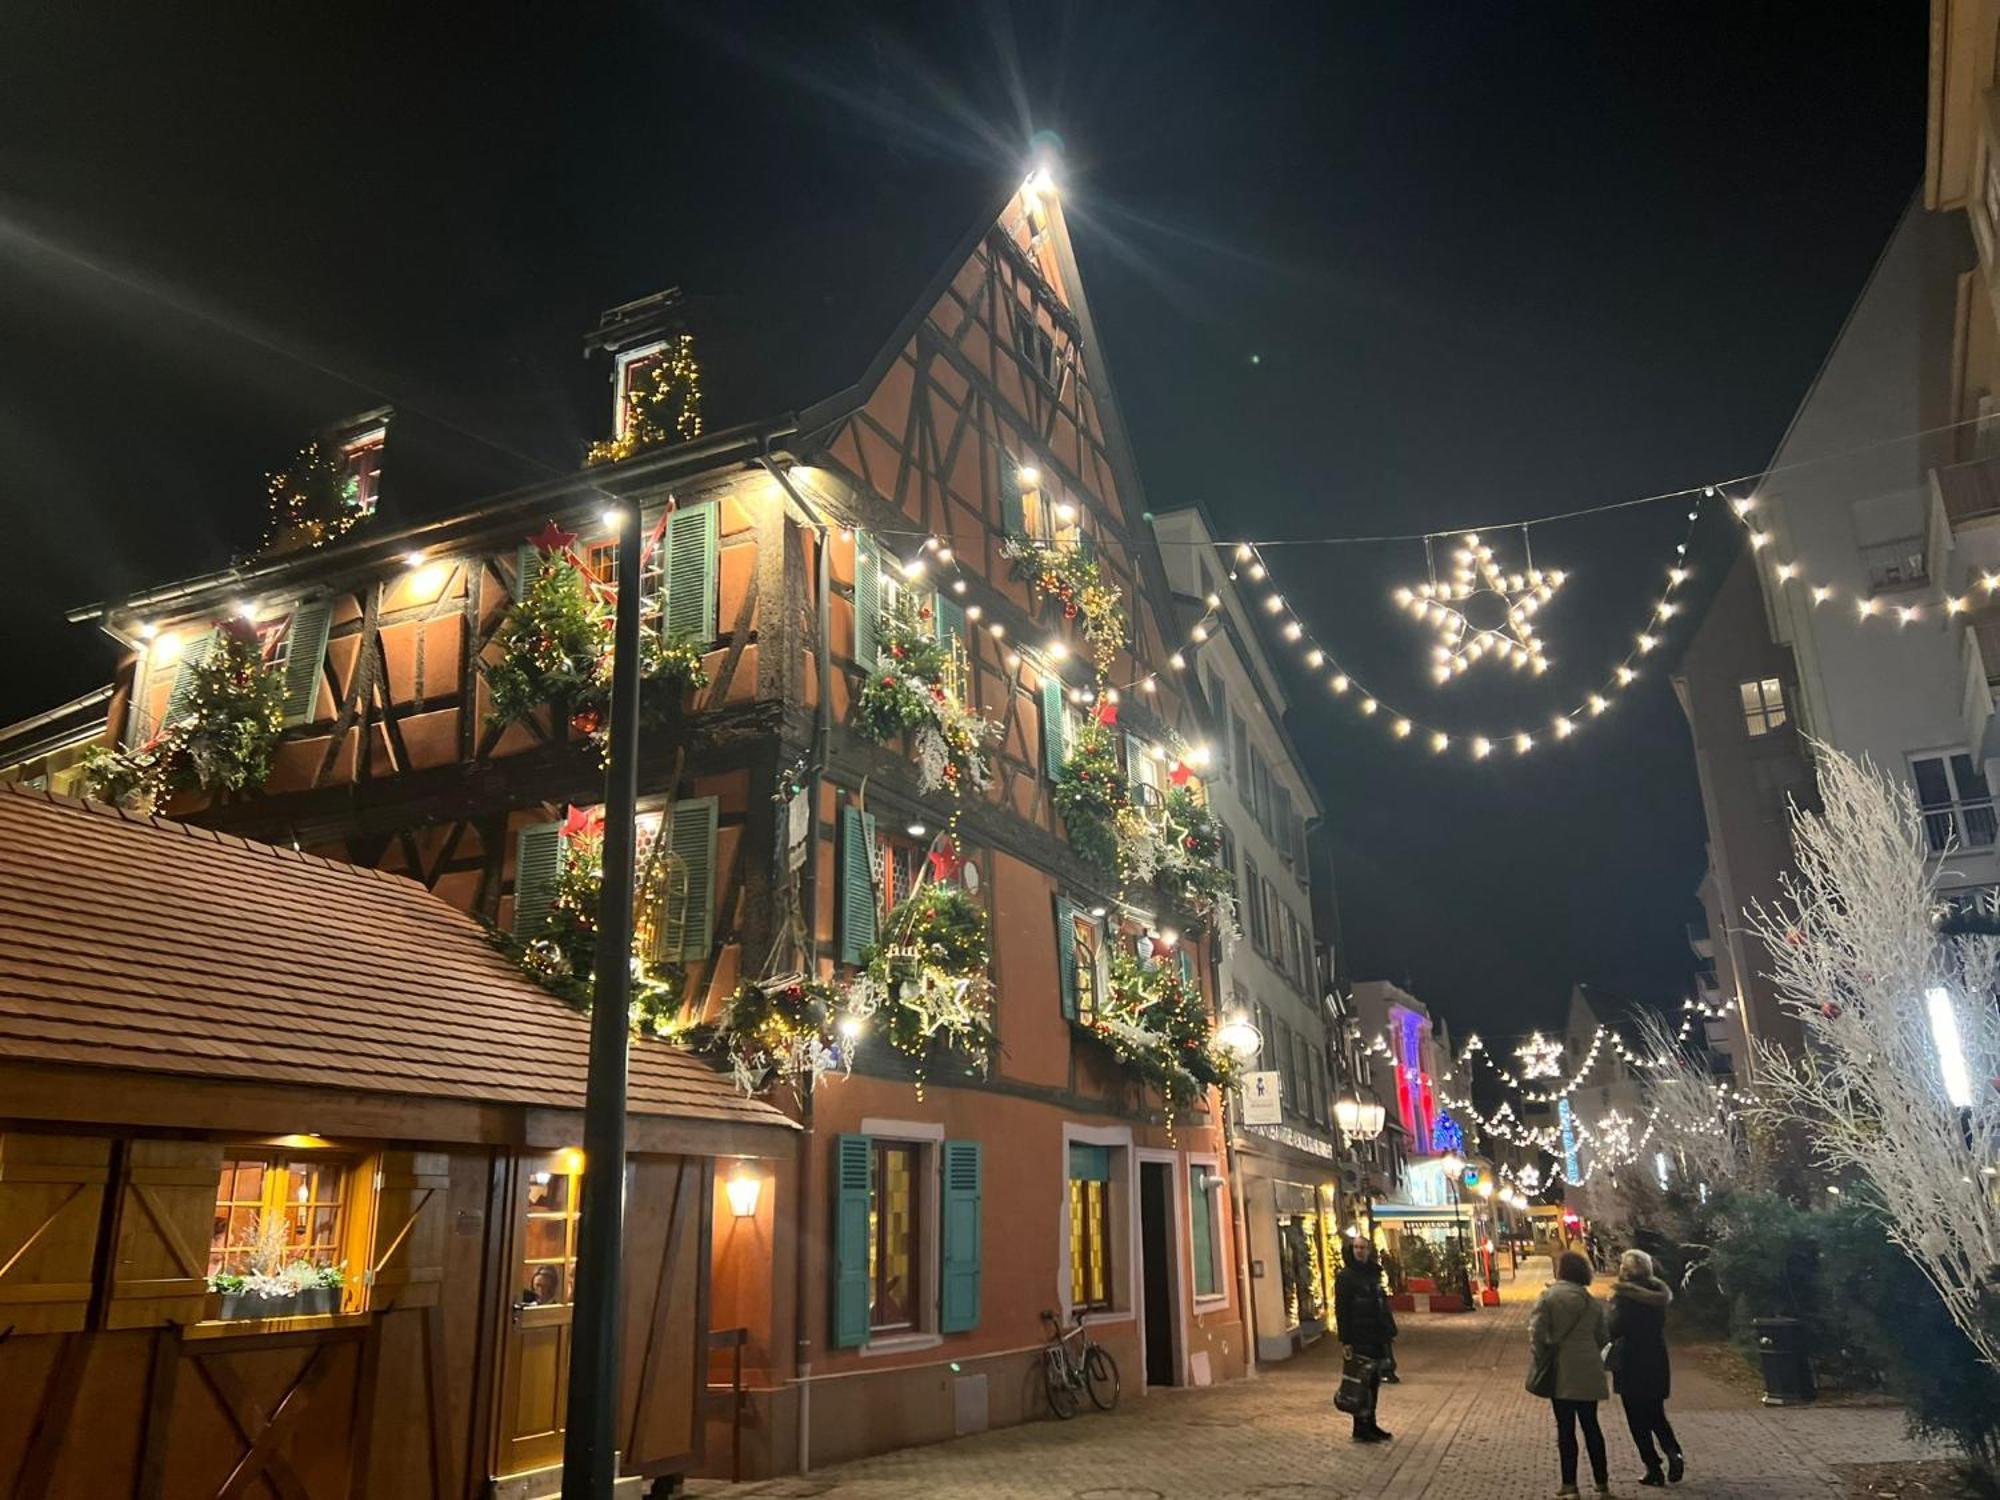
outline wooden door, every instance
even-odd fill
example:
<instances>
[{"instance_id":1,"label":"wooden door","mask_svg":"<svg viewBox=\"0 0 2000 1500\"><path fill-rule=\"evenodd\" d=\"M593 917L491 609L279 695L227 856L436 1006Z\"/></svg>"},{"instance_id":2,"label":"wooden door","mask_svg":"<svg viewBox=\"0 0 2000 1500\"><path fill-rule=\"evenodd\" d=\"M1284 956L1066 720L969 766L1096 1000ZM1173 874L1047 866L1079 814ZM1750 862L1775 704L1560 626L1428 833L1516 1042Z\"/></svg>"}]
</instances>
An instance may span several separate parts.
<instances>
[{"instance_id":1,"label":"wooden door","mask_svg":"<svg viewBox=\"0 0 2000 1500\"><path fill-rule=\"evenodd\" d=\"M518 1160L513 1188L510 1245L510 1311L504 1341L495 1473L503 1476L559 1463L563 1444L575 1280L577 1221L582 1183L580 1153L565 1151L544 1155L528 1155Z\"/></svg>"}]
</instances>

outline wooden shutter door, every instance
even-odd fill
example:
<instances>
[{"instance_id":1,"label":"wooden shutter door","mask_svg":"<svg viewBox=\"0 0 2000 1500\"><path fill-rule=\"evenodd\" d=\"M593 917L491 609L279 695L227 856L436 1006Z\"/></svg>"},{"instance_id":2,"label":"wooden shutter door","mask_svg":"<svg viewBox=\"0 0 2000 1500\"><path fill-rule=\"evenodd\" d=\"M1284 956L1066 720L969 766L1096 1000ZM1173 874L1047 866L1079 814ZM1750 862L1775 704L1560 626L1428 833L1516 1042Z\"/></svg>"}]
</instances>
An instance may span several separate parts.
<instances>
[{"instance_id":1,"label":"wooden shutter door","mask_svg":"<svg viewBox=\"0 0 2000 1500\"><path fill-rule=\"evenodd\" d=\"M718 806L713 797L676 802L670 811L669 852L686 872L686 897L679 958L684 962L705 961L711 954L715 892L715 860Z\"/></svg>"},{"instance_id":2,"label":"wooden shutter door","mask_svg":"<svg viewBox=\"0 0 2000 1500\"><path fill-rule=\"evenodd\" d=\"M878 940L879 903L873 873L876 827L875 817L852 806L842 808L840 829L839 956L842 963L861 964L864 952Z\"/></svg>"},{"instance_id":3,"label":"wooden shutter door","mask_svg":"<svg viewBox=\"0 0 2000 1500\"><path fill-rule=\"evenodd\" d=\"M191 642L182 649L174 682L157 728L163 730L175 723L189 711L193 688L193 671L204 664L215 643L216 631L212 629L197 640Z\"/></svg>"},{"instance_id":4,"label":"wooden shutter door","mask_svg":"<svg viewBox=\"0 0 2000 1500\"><path fill-rule=\"evenodd\" d=\"M881 555L879 544L867 533L857 532L855 537L854 608L854 655L856 663L865 671L872 672L879 666L878 644L881 619L880 585Z\"/></svg>"},{"instance_id":5,"label":"wooden shutter door","mask_svg":"<svg viewBox=\"0 0 2000 1500\"><path fill-rule=\"evenodd\" d=\"M718 506L712 502L674 510L669 519L665 541L667 550L664 628L668 640L688 639L706 650L717 634Z\"/></svg>"},{"instance_id":6,"label":"wooden shutter door","mask_svg":"<svg viewBox=\"0 0 2000 1500\"><path fill-rule=\"evenodd\" d=\"M843 1134L836 1137L832 1250L832 1342L835 1347L850 1348L865 1346L869 1340L869 1283L870 1205L874 1156L872 1136Z\"/></svg>"},{"instance_id":7,"label":"wooden shutter door","mask_svg":"<svg viewBox=\"0 0 2000 1500\"><path fill-rule=\"evenodd\" d=\"M516 548L516 577L513 593L516 600L524 598L538 574L543 562L539 547L532 543L525 543Z\"/></svg>"},{"instance_id":8,"label":"wooden shutter door","mask_svg":"<svg viewBox=\"0 0 2000 1500\"><path fill-rule=\"evenodd\" d=\"M973 1141L947 1141L943 1143L941 1218L941 1277L939 1327L942 1333L965 1332L977 1326L980 1319L981 1281L981 1144Z\"/></svg>"},{"instance_id":9,"label":"wooden shutter door","mask_svg":"<svg viewBox=\"0 0 2000 1500\"><path fill-rule=\"evenodd\" d=\"M283 703L285 722L288 726L310 722L315 718L330 626L331 602L328 598L299 603L295 608L290 625L290 644L284 670Z\"/></svg>"},{"instance_id":10,"label":"wooden shutter door","mask_svg":"<svg viewBox=\"0 0 2000 1500\"><path fill-rule=\"evenodd\" d=\"M131 1141L121 1187L112 1289L104 1326L115 1329L198 1322L204 1314L208 1257L222 1156L221 1145L207 1142L139 1139Z\"/></svg>"},{"instance_id":11,"label":"wooden shutter door","mask_svg":"<svg viewBox=\"0 0 2000 1500\"><path fill-rule=\"evenodd\" d=\"M1055 903L1057 930L1057 945L1062 1015L1067 1019L1076 1020L1078 1013L1078 1003L1075 964L1075 919L1079 908L1067 898L1057 896Z\"/></svg>"},{"instance_id":12,"label":"wooden shutter door","mask_svg":"<svg viewBox=\"0 0 2000 1500\"><path fill-rule=\"evenodd\" d=\"M513 891L512 930L515 936L525 939L538 936L546 926L562 865L564 842L560 824L551 822L522 828L518 835Z\"/></svg>"},{"instance_id":13,"label":"wooden shutter door","mask_svg":"<svg viewBox=\"0 0 2000 1500\"><path fill-rule=\"evenodd\" d=\"M940 593L934 601L934 619L937 641L948 649L956 645L963 646L966 640L966 614L964 606Z\"/></svg>"},{"instance_id":14,"label":"wooden shutter door","mask_svg":"<svg viewBox=\"0 0 2000 1500\"><path fill-rule=\"evenodd\" d=\"M1040 697L1046 774L1050 780L1059 779L1068 754L1068 741L1064 683L1059 676L1045 672L1041 680Z\"/></svg>"},{"instance_id":15,"label":"wooden shutter door","mask_svg":"<svg viewBox=\"0 0 2000 1500\"><path fill-rule=\"evenodd\" d=\"M1003 536L1025 536L1027 531L1023 492L1018 473L1020 465L1014 457L1001 450L999 454Z\"/></svg>"},{"instance_id":16,"label":"wooden shutter door","mask_svg":"<svg viewBox=\"0 0 2000 1500\"><path fill-rule=\"evenodd\" d=\"M378 1157L373 1222L366 1279L369 1309L423 1307L438 1304L443 1271L450 1178L447 1153L387 1150Z\"/></svg>"},{"instance_id":17,"label":"wooden shutter door","mask_svg":"<svg viewBox=\"0 0 2000 1500\"><path fill-rule=\"evenodd\" d=\"M108 1139L10 1133L0 1135L0 1326L21 1334L76 1332L85 1328L110 1148Z\"/></svg>"}]
</instances>

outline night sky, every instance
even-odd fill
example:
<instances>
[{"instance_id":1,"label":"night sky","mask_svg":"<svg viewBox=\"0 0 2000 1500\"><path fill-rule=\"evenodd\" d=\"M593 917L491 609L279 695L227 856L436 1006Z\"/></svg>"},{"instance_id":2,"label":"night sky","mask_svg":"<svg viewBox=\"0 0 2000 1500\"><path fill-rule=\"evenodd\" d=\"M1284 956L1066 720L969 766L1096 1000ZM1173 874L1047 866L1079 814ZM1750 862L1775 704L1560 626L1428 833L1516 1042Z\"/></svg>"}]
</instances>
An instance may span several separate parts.
<instances>
[{"instance_id":1,"label":"night sky","mask_svg":"<svg viewBox=\"0 0 2000 1500\"><path fill-rule=\"evenodd\" d=\"M258 539L264 475L320 422L385 401L458 442L463 499L568 466L603 425L603 385L578 342L601 308L678 282L698 293L754 247L810 245L815 225L901 241L946 201L938 182L1002 180L1044 131L1062 141L1065 204L1153 509L1201 501L1225 533L1275 540L1493 525L1755 471L1766 459L1922 171L1925 7L1659 6L950 5L769 7L113 6L17 1L0 10L0 491L11 564L0 598L0 718L16 718L105 681L109 647L61 617L72 606L222 565ZM1673 1003L1690 962L1680 934L1702 866L1702 821L1686 732L1660 660L1612 717L1562 750L1438 765L1302 684L1297 732L1332 810L1350 972L1407 981L1456 1025L1498 1033L1558 1019L1572 980ZM1387 594L1423 567L1421 547L1274 546L1275 581L1329 646L1389 699L1453 727L1540 725L1602 677L1639 624L1685 514L1673 503L1535 530L1536 561L1575 574L1541 622L1556 671L1431 687L1421 636ZM1721 522L1695 548L1711 583L1731 541Z\"/></svg>"}]
</instances>

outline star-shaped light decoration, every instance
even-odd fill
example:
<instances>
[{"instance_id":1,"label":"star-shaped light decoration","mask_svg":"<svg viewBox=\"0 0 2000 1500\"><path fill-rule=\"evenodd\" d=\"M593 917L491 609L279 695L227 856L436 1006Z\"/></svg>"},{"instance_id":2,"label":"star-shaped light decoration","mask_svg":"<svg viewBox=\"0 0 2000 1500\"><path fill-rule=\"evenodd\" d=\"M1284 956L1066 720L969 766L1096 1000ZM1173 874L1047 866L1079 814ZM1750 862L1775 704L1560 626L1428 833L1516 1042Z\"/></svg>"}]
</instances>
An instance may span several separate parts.
<instances>
[{"instance_id":1,"label":"star-shaped light decoration","mask_svg":"<svg viewBox=\"0 0 2000 1500\"><path fill-rule=\"evenodd\" d=\"M564 530L551 518L540 533L530 536L527 540L544 555L560 554L567 551L576 538L576 533Z\"/></svg>"},{"instance_id":2,"label":"star-shaped light decoration","mask_svg":"<svg viewBox=\"0 0 2000 1500\"><path fill-rule=\"evenodd\" d=\"M1434 627L1438 640L1433 648L1433 674L1438 683L1448 682L1473 663L1489 655L1540 674L1550 666L1531 619L1552 597L1567 577L1564 572L1531 568L1525 573L1504 574L1494 560L1493 549L1475 533L1467 533L1453 552L1449 578L1396 589L1393 596L1397 604Z\"/></svg>"},{"instance_id":3,"label":"star-shaped light decoration","mask_svg":"<svg viewBox=\"0 0 2000 1500\"><path fill-rule=\"evenodd\" d=\"M1563 1050L1561 1042L1549 1040L1536 1031L1522 1046L1515 1049L1514 1054L1522 1062L1521 1075L1528 1080L1560 1076Z\"/></svg>"}]
</instances>

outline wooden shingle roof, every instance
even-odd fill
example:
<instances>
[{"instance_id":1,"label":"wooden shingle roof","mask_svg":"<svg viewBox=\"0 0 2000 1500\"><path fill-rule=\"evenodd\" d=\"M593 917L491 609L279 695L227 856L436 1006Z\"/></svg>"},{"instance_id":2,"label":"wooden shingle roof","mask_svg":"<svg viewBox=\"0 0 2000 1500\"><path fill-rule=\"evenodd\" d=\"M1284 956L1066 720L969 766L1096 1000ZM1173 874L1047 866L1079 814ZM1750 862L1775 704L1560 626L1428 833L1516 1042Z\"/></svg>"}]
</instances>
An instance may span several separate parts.
<instances>
[{"instance_id":1,"label":"wooden shingle roof","mask_svg":"<svg viewBox=\"0 0 2000 1500\"><path fill-rule=\"evenodd\" d=\"M10 785L0 788L0 1059L560 1109L582 1108L587 1067L588 1019L529 981L491 945L479 924L409 879L189 826ZM631 1049L629 1099L632 1114L783 1127L790 1123L686 1051L645 1040Z\"/></svg>"}]
</instances>

